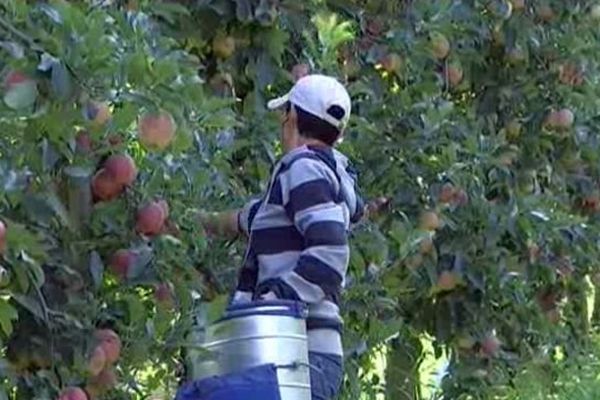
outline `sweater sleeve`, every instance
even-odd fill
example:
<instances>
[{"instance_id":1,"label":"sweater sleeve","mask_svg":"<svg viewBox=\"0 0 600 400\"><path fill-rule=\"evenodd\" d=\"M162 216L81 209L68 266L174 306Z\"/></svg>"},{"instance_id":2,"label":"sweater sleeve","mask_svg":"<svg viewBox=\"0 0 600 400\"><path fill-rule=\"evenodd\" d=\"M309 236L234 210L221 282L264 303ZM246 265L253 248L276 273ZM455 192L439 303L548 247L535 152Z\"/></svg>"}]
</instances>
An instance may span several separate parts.
<instances>
[{"instance_id":1,"label":"sweater sleeve","mask_svg":"<svg viewBox=\"0 0 600 400\"><path fill-rule=\"evenodd\" d=\"M261 203L261 199L259 198L257 199L253 199L246 203L242 208L238 214L238 228L240 232L243 232L248 237L251 228L252 222L259 208Z\"/></svg>"},{"instance_id":2,"label":"sweater sleeve","mask_svg":"<svg viewBox=\"0 0 600 400\"><path fill-rule=\"evenodd\" d=\"M280 282L287 288L280 288L279 292L287 292L291 290L296 298L307 303L316 303L326 299L337 303L349 261L349 249L347 232L348 218L347 211L342 204L336 204L336 194L339 188L337 180L330 168L320 161L309 158L303 158L294 162L280 177L284 207L288 216L303 237L304 245L295 268L283 276Z\"/></svg>"}]
</instances>

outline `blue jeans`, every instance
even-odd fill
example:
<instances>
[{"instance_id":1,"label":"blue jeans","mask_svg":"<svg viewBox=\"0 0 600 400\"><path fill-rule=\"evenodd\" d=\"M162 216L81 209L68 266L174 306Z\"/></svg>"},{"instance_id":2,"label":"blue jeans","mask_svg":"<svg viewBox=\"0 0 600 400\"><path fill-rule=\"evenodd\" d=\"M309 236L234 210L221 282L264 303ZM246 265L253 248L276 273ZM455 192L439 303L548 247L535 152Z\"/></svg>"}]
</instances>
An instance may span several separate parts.
<instances>
[{"instance_id":1,"label":"blue jeans","mask_svg":"<svg viewBox=\"0 0 600 400\"><path fill-rule=\"evenodd\" d=\"M343 361L342 357L332 354L328 354L313 352L309 352L309 362L311 366L310 373L311 390L312 394L312 400L334 400L339 393L343 377Z\"/></svg>"}]
</instances>

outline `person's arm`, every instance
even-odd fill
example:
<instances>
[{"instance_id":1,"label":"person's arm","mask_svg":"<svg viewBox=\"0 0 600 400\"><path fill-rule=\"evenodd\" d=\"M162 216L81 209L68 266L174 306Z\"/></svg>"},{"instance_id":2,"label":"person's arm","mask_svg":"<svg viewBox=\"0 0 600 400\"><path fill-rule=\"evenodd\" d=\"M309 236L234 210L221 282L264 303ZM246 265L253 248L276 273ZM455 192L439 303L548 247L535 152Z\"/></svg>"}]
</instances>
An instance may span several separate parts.
<instances>
[{"instance_id":1,"label":"person's arm","mask_svg":"<svg viewBox=\"0 0 600 400\"><path fill-rule=\"evenodd\" d=\"M283 172L280 178L285 209L290 219L304 238L304 247L293 270L264 288L259 288L260 294L267 298L274 297L299 300L306 303L317 303L324 299L337 300L339 296L349 261L349 249L345 217L343 207L335 203L336 177L329 172L328 167L316 160L304 158L295 161L287 171Z\"/></svg>"},{"instance_id":2,"label":"person's arm","mask_svg":"<svg viewBox=\"0 0 600 400\"><path fill-rule=\"evenodd\" d=\"M261 201L256 199L249 202L243 207L238 209L220 212L199 212L197 216L200 223L210 236L221 236L231 238L235 237L242 233L248 237L251 220L254 216Z\"/></svg>"}]
</instances>

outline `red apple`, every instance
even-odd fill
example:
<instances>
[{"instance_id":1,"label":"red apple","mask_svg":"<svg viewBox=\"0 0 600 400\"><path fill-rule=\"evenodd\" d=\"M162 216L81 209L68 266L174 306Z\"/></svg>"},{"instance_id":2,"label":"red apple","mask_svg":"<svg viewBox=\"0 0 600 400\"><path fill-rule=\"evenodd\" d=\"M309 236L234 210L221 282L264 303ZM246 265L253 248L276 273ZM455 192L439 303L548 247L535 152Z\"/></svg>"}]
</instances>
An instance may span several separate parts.
<instances>
[{"instance_id":1,"label":"red apple","mask_svg":"<svg viewBox=\"0 0 600 400\"><path fill-rule=\"evenodd\" d=\"M102 346L98 345L92 353L88 362L88 371L91 376L97 376L103 370L105 366L107 361L105 352Z\"/></svg>"},{"instance_id":2,"label":"red apple","mask_svg":"<svg viewBox=\"0 0 600 400\"><path fill-rule=\"evenodd\" d=\"M96 173L92 179L92 191L95 198L101 201L109 201L117 197L121 193L123 189L123 185L119 184L112 175L106 169L102 168Z\"/></svg>"},{"instance_id":3,"label":"red apple","mask_svg":"<svg viewBox=\"0 0 600 400\"><path fill-rule=\"evenodd\" d=\"M430 35L431 47L431 53L435 58L440 60L445 59L448 55L450 51L450 43L446 37L442 34L438 32L434 32Z\"/></svg>"},{"instance_id":4,"label":"red apple","mask_svg":"<svg viewBox=\"0 0 600 400\"><path fill-rule=\"evenodd\" d=\"M438 280L436 285L438 290L445 291L450 291L456 288L458 284L458 280L455 273L448 271L444 271L439 275Z\"/></svg>"},{"instance_id":5,"label":"red apple","mask_svg":"<svg viewBox=\"0 0 600 400\"><path fill-rule=\"evenodd\" d=\"M172 286L168 283L164 282L159 284L155 287L154 295L157 303L163 306L170 308L174 306L174 295Z\"/></svg>"},{"instance_id":6,"label":"red apple","mask_svg":"<svg viewBox=\"0 0 600 400\"><path fill-rule=\"evenodd\" d=\"M402 60L401 56L396 53L390 53L385 55L381 61L381 63L385 71L389 73L397 73L402 65Z\"/></svg>"},{"instance_id":7,"label":"red apple","mask_svg":"<svg viewBox=\"0 0 600 400\"><path fill-rule=\"evenodd\" d=\"M109 173L113 176L114 180L117 184L127 186L132 184L135 180L137 176L137 169L134 161L128 154L117 154L109 157L105 162L104 167L108 173Z\"/></svg>"},{"instance_id":8,"label":"red apple","mask_svg":"<svg viewBox=\"0 0 600 400\"><path fill-rule=\"evenodd\" d=\"M93 147L93 143L91 138L88 132L84 130L80 130L77 134L75 139L76 143L76 151L82 154L86 154L90 152Z\"/></svg>"},{"instance_id":9,"label":"red apple","mask_svg":"<svg viewBox=\"0 0 600 400\"><path fill-rule=\"evenodd\" d=\"M419 246L421 254L428 254L432 252L434 248L434 243L432 238L431 237L427 237L423 239L422 239Z\"/></svg>"},{"instance_id":10,"label":"red apple","mask_svg":"<svg viewBox=\"0 0 600 400\"><path fill-rule=\"evenodd\" d=\"M138 210L136 224L136 231L144 235L158 235L162 230L166 220L165 209L157 202L152 202Z\"/></svg>"},{"instance_id":11,"label":"red apple","mask_svg":"<svg viewBox=\"0 0 600 400\"><path fill-rule=\"evenodd\" d=\"M544 3L537 7L537 14L540 19L544 22L550 22L554 17L555 16L554 11L548 4Z\"/></svg>"},{"instance_id":12,"label":"red apple","mask_svg":"<svg viewBox=\"0 0 600 400\"><path fill-rule=\"evenodd\" d=\"M109 268L111 272L121 279L126 279L128 274L129 268L134 264L136 256L133 251L124 249L120 249L114 253L110 260Z\"/></svg>"},{"instance_id":13,"label":"red apple","mask_svg":"<svg viewBox=\"0 0 600 400\"><path fill-rule=\"evenodd\" d=\"M450 87L456 87L462 82L464 74L461 66L457 64L450 64L445 70L445 75L448 83Z\"/></svg>"},{"instance_id":14,"label":"red apple","mask_svg":"<svg viewBox=\"0 0 600 400\"><path fill-rule=\"evenodd\" d=\"M467 193L464 189L458 189L454 194L452 199L452 203L457 207L462 207L468 204L469 200L469 197Z\"/></svg>"},{"instance_id":15,"label":"red apple","mask_svg":"<svg viewBox=\"0 0 600 400\"><path fill-rule=\"evenodd\" d=\"M75 387L71 387L64 389L60 394L57 400L88 400L88 397L86 393L81 388Z\"/></svg>"},{"instance_id":16,"label":"red apple","mask_svg":"<svg viewBox=\"0 0 600 400\"><path fill-rule=\"evenodd\" d=\"M160 206L163 211L164 215L164 217L166 220L169 216L169 210L170 212L169 206L166 200L159 200L155 202Z\"/></svg>"},{"instance_id":17,"label":"red apple","mask_svg":"<svg viewBox=\"0 0 600 400\"><path fill-rule=\"evenodd\" d=\"M96 102L92 101L87 104L85 110L85 114L87 119L91 121L93 125L97 126L101 126L108 122L112 118L112 113L108 103L104 102Z\"/></svg>"},{"instance_id":18,"label":"red apple","mask_svg":"<svg viewBox=\"0 0 600 400\"><path fill-rule=\"evenodd\" d=\"M439 201L442 203L448 203L452 200L456 190L453 184L452 184L448 182L442 186L439 196Z\"/></svg>"},{"instance_id":19,"label":"red apple","mask_svg":"<svg viewBox=\"0 0 600 400\"><path fill-rule=\"evenodd\" d=\"M525 0L511 0L512 4L514 10L521 10L525 9Z\"/></svg>"},{"instance_id":20,"label":"red apple","mask_svg":"<svg viewBox=\"0 0 600 400\"><path fill-rule=\"evenodd\" d=\"M294 82L296 82L310 73L310 67L309 65L305 63L300 63L302 64L298 64L294 65L291 72L294 80Z\"/></svg>"},{"instance_id":21,"label":"red apple","mask_svg":"<svg viewBox=\"0 0 600 400\"><path fill-rule=\"evenodd\" d=\"M433 231L439 229L441 226L441 222L437 214L433 211L426 211L421 215L420 224L420 228L426 230Z\"/></svg>"},{"instance_id":22,"label":"red apple","mask_svg":"<svg viewBox=\"0 0 600 400\"><path fill-rule=\"evenodd\" d=\"M161 150L166 148L171 143L174 138L176 130L176 125L172 115L166 112L162 112L158 114L146 114L139 120L138 129L139 139L143 146L149 149L156 149Z\"/></svg>"},{"instance_id":23,"label":"red apple","mask_svg":"<svg viewBox=\"0 0 600 400\"><path fill-rule=\"evenodd\" d=\"M95 331L94 336L102 350L104 351L106 362L109 366L117 362L120 356L121 348L122 346L121 341L117 333L112 330L108 329L100 329Z\"/></svg>"},{"instance_id":24,"label":"red apple","mask_svg":"<svg viewBox=\"0 0 600 400\"><path fill-rule=\"evenodd\" d=\"M29 81L30 79L27 75L22 72L18 71L10 71L6 76L3 83L4 83L4 87L7 91L8 90L12 89L15 85Z\"/></svg>"},{"instance_id":25,"label":"red apple","mask_svg":"<svg viewBox=\"0 0 600 400\"><path fill-rule=\"evenodd\" d=\"M560 128L569 128L573 125L574 121L574 115L572 111L568 109L564 108L566 109L562 109L557 113L556 118L557 126Z\"/></svg>"},{"instance_id":26,"label":"red apple","mask_svg":"<svg viewBox=\"0 0 600 400\"><path fill-rule=\"evenodd\" d=\"M484 356L491 357L496 355L500 349L501 343L495 335L491 334L486 336L481 343L481 350Z\"/></svg>"},{"instance_id":27,"label":"red apple","mask_svg":"<svg viewBox=\"0 0 600 400\"><path fill-rule=\"evenodd\" d=\"M90 379L86 387L86 391L89 393L92 398L96 398L101 396L108 391L114 388L118 381L116 374L113 368L106 368L98 375Z\"/></svg>"}]
</instances>

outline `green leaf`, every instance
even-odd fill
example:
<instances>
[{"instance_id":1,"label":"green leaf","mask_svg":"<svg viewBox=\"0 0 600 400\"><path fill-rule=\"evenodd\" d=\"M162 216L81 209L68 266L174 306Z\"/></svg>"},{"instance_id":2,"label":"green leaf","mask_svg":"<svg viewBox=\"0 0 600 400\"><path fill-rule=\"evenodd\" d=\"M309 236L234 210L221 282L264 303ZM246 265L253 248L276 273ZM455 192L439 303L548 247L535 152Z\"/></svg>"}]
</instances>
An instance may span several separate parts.
<instances>
[{"instance_id":1,"label":"green leaf","mask_svg":"<svg viewBox=\"0 0 600 400\"><path fill-rule=\"evenodd\" d=\"M64 63L60 62L53 65L51 76L51 81L52 89L58 99L62 100L66 100L70 98L73 92L73 88L71 76Z\"/></svg>"},{"instance_id":2,"label":"green leaf","mask_svg":"<svg viewBox=\"0 0 600 400\"><path fill-rule=\"evenodd\" d=\"M128 102L124 102L122 106L115 109L112 119L112 123L115 130L120 131L129 129L134 122L136 121L138 108L137 110L136 105Z\"/></svg>"},{"instance_id":3,"label":"green leaf","mask_svg":"<svg viewBox=\"0 0 600 400\"><path fill-rule=\"evenodd\" d=\"M12 321L18 319L18 314L17 310L13 307L4 299L0 299L0 327L7 336L11 335L13 331L13 325Z\"/></svg>"},{"instance_id":4,"label":"green leaf","mask_svg":"<svg viewBox=\"0 0 600 400\"><path fill-rule=\"evenodd\" d=\"M286 50L289 38L289 34L285 31L274 28L268 30L264 32L260 35L260 43L263 43L268 54L278 63L280 62L285 50Z\"/></svg>"},{"instance_id":5,"label":"green leaf","mask_svg":"<svg viewBox=\"0 0 600 400\"><path fill-rule=\"evenodd\" d=\"M102 285L104 270L104 265L100 256L95 250L90 255L89 268L93 283L97 291Z\"/></svg>"},{"instance_id":6,"label":"green leaf","mask_svg":"<svg viewBox=\"0 0 600 400\"><path fill-rule=\"evenodd\" d=\"M234 0L236 4L236 16L239 21L243 22L247 22L251 21L253 17L252 10L252 6L250 0Z\"/></svg>"},{"instance_id":7,"label":"green leaf","mask_svg":"<svg viewBox=\"0 0 600 400\"><path fill-rule=\"evenodd\" d=\"M148 72L148 61L146 55L142 51L138 51L130 56L126 62L127 77L129 81L138 84L143 84Z\"/></svg>"},{"instance_id":8,"label":"green leaf","mask_svg":"<svg viewBox=\"0 0 600 400\"><path fill-rule=\"evenodd\" d=\"M130 323L134 325L143 326L143 324L146 319L146 311L144 306L140 299L135 295L128 295L124 298L127 304L128 312Z\"/></svg>"},{"instance_id":9,"label":"green leaf","mask_svg":"<svg viewBox=\"0 0 600 400\"><path fill-rule=\"evenodd\" d=\"M20 305L26 309L30 312L35 316L41 320L45 320L45 316L41 306L38 301L30 296L23 295L19 294L13 294L13 299Z\"/></svg>"},{"instance_id":10,"label":"green leaf","mask_svg":"<svg viewBox=\"0 0 600 400\"><path fill-rule=\"evenodd\" d=\"M28 81L16 84L8 90L4 96L4 101L7 106L15 110L18 110L30 107L34 104L38 95L37 83L34 81Z\"/></svg>"}]
</instances>

